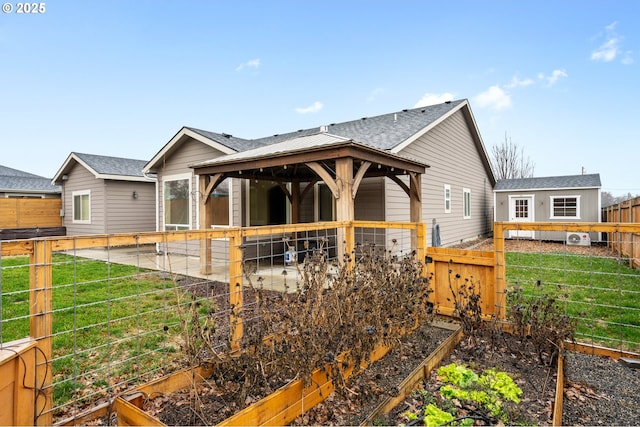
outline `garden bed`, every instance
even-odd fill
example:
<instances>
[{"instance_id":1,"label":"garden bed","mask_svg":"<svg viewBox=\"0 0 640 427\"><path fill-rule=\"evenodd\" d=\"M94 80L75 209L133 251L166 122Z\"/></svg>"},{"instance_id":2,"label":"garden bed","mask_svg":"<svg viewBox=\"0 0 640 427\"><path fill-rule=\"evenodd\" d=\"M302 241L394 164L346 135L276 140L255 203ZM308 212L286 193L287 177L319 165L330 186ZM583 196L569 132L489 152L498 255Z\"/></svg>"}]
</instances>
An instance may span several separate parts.
<instances>
[{"instance_id":1,"label":"garden bed","mask_svg":"<svg viewBox=\"0 0 640 427\"><path fill-rule=\"evenodd\" d=\"M539 362L536 354L527 350L530 346L525 338L509 334L501 334L492 341L488 338L464 339L440 365L445 366L455 364L467 367L478 375L491 368L510 376L522 391L519 403L509 402L502 403L507 419L500 420L476 403L455 399L448 400L442 397L440 390L444 384L436 368L424 382L421 388L399 404L385 416L380 414L376 422L386 425L411 424L419 424L422 419L424 407L431 402L455 414L456 418L473 417L478 425L492 425L498 423L528 425L552 425L555 406L557 393L557 366Z\"/></svg>"},{"instance_id":2,"label":"garden bed","mask_svg":"<svg viewBox=\"0 0 640 427\"><path fill-rule=\"evenodd\" d=\"M225 390L208 381L202 370L196 375L183 371L139 388L145 398L125 402L121 400L118 405L124 416L118 416L119 425L216 425L302 424L358 424L366 420L368 414L378 405L390 397L406 391L403 380L420 366L439 345L455 332L449 329L425 325L410 334L391 350L387 347L379 347L371 357L372 363L363 371L349 379L342 393L334 393L331 376L321 369L315 372L312 381L305 386L301 380L292 381L274 392L268 386L261 390L257 389L246 399L244 408ZM346 377L350 374L352 367L343 370ZM231 382L227 385L232 389L237 386ZM320 403L313 409L313 404L324 401L328 403ZM192 383L186 387L181 387L186 383Z\"/></svg>"}]
</instances>

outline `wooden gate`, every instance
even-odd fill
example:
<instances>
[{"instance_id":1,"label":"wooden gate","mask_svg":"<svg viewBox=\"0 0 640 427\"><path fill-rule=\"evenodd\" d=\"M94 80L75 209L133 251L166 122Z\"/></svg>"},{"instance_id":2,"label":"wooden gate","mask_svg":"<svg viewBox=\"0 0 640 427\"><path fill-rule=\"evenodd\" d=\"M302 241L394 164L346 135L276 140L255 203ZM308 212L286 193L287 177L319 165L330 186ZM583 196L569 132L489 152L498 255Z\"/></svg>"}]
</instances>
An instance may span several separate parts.
<instances>
[{"instance_id":1,"label":"wooden gate","mask_svg":"<svg viewBox=\"0 0 640 427\"><path fill-rule=\"evenodd\" d=\"M504 294L504 289L496 285L496 254L492 251L481 251L447 248L427 247L427 273L431 278L431 285L433 290L432 301L439 314L450 316L454 311L454 303L453 292L459 293L461 286L473 285L475 293L479 293L483 296L480 301L483 315L504 318L504 310L499 309L505 305L501 298Z\"/></svg>"}]
</instances>

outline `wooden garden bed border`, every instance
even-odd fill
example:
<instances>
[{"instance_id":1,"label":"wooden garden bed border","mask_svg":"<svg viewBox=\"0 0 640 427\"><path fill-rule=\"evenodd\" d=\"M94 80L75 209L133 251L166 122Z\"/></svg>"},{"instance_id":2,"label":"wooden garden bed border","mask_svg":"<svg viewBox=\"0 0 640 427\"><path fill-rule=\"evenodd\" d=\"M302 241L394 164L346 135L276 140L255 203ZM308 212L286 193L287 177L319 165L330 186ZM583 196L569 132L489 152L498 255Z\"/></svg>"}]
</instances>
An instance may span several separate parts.
<instances>
[{"instance_id":1,"label":"wooden garden bed border","mask_svg":"<svg viewBox=\"0 0 640 427\"><path fill-rule=\"evenodd\" d=\"M246 425L284 425L289 423L302 413L324 400L333 390L333 386L325 371L318 369L312 375L312 382L306 388L300 380L294 381L221 422L219 426ZM59 425L76 425L112 413L118 415L118 426L141 426L145 425L166 426L161 421L145 412L142 407L147 399L155 394L163 394L172 393L210 376L212 372L212 367L203 366L195 368L187 368L137 387L131 392L117 397L112 405L106 403L71 419L55 424ZM463 337L462 330L453 323L435 321L434 326L455 331L435 350L398 386L399 394L384 401L364 420L363 425L371 425L377 417L389 411L411 393L422 380L449 355ZM640 354L612 349L589 344L566 342L564 346L566 350L618 359L622 357L640 358ZM558 361L555 397L553 408L552 425L562 426L564 379L564 358L562 354ZM384 357L389 352L389 347L381 346L372 352L371 363ZM511 325L506 323L501 325L505 332L513 332ZM353 372L353 366L349 366L343 372L346 378Z\"/></svg>"}]
</instances>

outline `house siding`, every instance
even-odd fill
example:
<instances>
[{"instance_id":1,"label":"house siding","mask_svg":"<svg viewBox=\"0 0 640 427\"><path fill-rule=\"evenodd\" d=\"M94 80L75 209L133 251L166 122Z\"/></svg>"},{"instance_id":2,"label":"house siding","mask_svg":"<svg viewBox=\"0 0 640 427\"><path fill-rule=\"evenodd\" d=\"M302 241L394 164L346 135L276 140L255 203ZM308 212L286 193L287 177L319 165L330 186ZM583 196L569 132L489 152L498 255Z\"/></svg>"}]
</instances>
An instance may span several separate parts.
<instances>
[{"instance_id":1,"label":"house siding","mask_svg":"<svg viewBox=\"0 0 640 427\"><path fill-rule=\"evenodd\" d=\"M422 196L423 200L422 221L429 224L427 232L427 245L432 243L432 220L439 224L441 245L449 245L491 234L493 190L489 175L483 163L467 123L461 111L458 111L402 150L400 154L423 161L430 165L422 179ZM391 180L386 179L386 221L409 221L409 201L405 192ZM463 192L465 188L471 190L471 216L467 219L463 218ZM444 187L446 183L451 189L451 213L445 213L444 200Z\"/></svg>"},{"instance_id":2,"label":"house siding","mask_svg":"<svg viewBox=\"0 0 640 427\"><path fill-rule=\"evenodd\" d=\"M111 233L155 231L155 182L138 182L105 180L105 192L106 210L107 214L105 224L105 233ZM133 192L136 192L136 198L133 197Z\"/></svg>"},{"instance_id":3,"label":"house siding","mask_svg":"<svg viewBox=\"0 0 640 427\"><path fill-rule=\"evenodd\" d=\"M63 187L64 225L67 231L67 235L106 234L104 225L105 221L105 190L104 181L100 179L96 179L88 170L81 166L76 165L68 174L68 179L64 182ZM79 224L73 222L73 192L90 190L90 224Z\"/></svg>"},{"instance_id":4,"label":"house siding","mask_svg":"<svg viewBox=\"0 0 640 427\"><path fill-rule=\"evenodd\" d=\"M163 184L164 178L176 175L191 174L191 189L193 194L199 194L199 179L188 165L200 162L207 159L212 159L222 155L223 153L209 146L188 137L180 146L180 150L176 150L166 158L162 168L158 172L157 198L158 202L158 224L159 230L164 230L164 211ZM234 212L232 218L233 226L241 223L240 210L241 202L241 187L240 180L235 179L232 183L232 203L234 207ZM188 255L198 256L200 247L198 241L190 241L185 249L185 244L171 245L160 249L169 253L186 251ZM191 212L190 225L191 229L199 229L199 203L197 197L191 197ZM212 240L212 250L214 259L226 254L226 241Z\"/></svg>"},{"instance_id":5,"label":"house siding","mask_svg":"<svg viewBox=\"0 0 640 427\"><path fill-rule=\"evenodd\" d=\"M537 190L523 190L501 191L495 193L495 221L504 222L510 221L509 213L509 196L533 196L534 209L533 210L533 221L538 222L567 222L567 219L551 218L551 198L555 197L576 196L580 196L580 218L576 219L569 219L568 222L600 222L600 189L559 189ZM535 239L563 241L566 239L566 233L558 232L536 232ZM600 233L590 233L591 240L596 241L600 240Z\"/></svg>"}]
</instances>

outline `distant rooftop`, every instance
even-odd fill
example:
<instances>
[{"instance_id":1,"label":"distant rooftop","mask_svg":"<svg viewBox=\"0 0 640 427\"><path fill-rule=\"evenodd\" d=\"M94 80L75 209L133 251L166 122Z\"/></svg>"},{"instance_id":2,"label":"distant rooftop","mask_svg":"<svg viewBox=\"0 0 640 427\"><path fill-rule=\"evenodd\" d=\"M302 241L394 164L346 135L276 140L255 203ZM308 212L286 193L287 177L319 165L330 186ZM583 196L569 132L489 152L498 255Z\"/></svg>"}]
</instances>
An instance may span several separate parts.
<instances>
[{"instance_id":1,"label":"distant rooftop","mask_svg":"<svg viewBox=\"0 0 640 427\"><path fill-rule=\"evenodd\" d=\"M561 189L596 188L601 188L600 174L586 174L584 175L554 176L550 177L540 177L513 179L501 179L497 181L494 190L499 191L526 190Z\"/></svg>"},{"instance_id":2,"label":"distant rooftop","mask_svg":"<svg viewBox=\"0 0 640 427\"><path fill-rule=\"evenodd\" d=\"M61 193L61 186L51 185L51 179L26 172L0 165L0 192L47 193Z\"/></svg>"}]
</instances>

